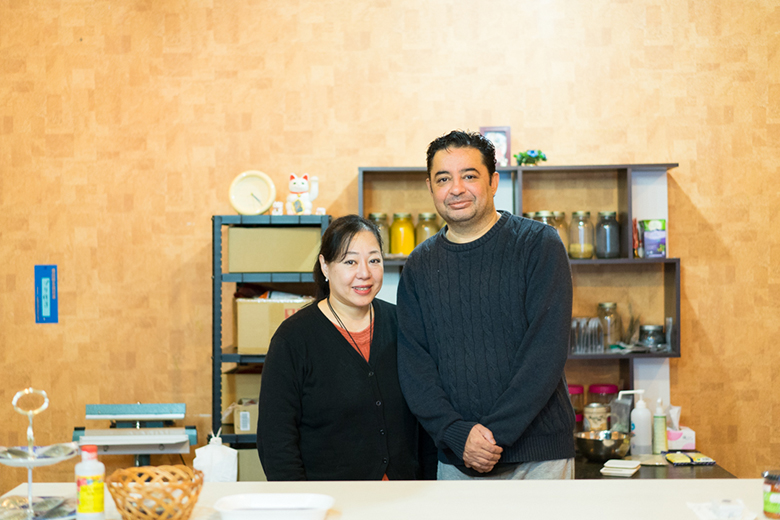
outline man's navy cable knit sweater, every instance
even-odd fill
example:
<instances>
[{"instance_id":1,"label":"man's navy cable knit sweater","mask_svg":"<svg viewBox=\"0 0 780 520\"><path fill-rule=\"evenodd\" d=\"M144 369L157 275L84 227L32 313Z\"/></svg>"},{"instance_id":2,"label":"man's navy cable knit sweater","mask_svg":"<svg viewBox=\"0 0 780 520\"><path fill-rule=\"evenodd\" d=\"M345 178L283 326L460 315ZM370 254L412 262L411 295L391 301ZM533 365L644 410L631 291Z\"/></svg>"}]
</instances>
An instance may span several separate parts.
<instances>
[{"instance_id":1,"label":"man's navy cable knit sweater","mask_svg":"<svg viewBox=\"0 0 780 520\"><path fill-rule=\"evenodd\" d=\"M400 382L407 404L433 438L444 462L461 466L465 443L472 427L478 422L491 430L498 445L504 448L500 464L574 458L574 416L564 375L572 308L572 281L566 250L553 227L503 212L499 220L486 234L471 243L457 244L445 239L446 228L414 250L404 267L398 289L397 308L399 322L398 353Z\"/></svg>"}]
</instances>

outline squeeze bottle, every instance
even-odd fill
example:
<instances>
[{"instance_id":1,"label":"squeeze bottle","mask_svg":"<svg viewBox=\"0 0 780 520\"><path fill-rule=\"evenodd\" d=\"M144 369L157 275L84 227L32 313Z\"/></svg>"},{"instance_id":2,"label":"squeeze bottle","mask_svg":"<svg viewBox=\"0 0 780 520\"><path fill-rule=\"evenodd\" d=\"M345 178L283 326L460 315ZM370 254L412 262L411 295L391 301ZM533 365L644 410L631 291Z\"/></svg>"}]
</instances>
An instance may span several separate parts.
<instances>
[{"instance_id":1,"label":"squeeze bottle","mask_svg":"<svg viewBox=\"0 0 780 520\"><path fill-rule=\"evenodd\" d=\"M636 404L630 416L631 420L631 428L630 449L631 455L648 455L652 453L652 426L651 413L642 397L644 390L636 390L638 397Z\"/></svg>"},{"instance_id":2,"label":"squeeze bottle","mask_svg":"<svg viewBox=\"0 0 780 520\"><path fill-rule=\"evenodd\" d=\"M77 520L104 520L104 487L105 465L97 460L97 446L91 445L81 446L82 462L75 465L75 473L78 504L76 516Z\"/></svg>"},{"instance_id":3,"label":"squeeze bottle","mask_svg":"<svg viewBox=\"0 0 780 520\"><path fill-rule=\"evenodd\" d=\"M653 454L659 454L668 451L666 423L666 414L663 407L663 402L660 397L657 401L657 406L653 418Z\"/></svg>"}]
</instances>

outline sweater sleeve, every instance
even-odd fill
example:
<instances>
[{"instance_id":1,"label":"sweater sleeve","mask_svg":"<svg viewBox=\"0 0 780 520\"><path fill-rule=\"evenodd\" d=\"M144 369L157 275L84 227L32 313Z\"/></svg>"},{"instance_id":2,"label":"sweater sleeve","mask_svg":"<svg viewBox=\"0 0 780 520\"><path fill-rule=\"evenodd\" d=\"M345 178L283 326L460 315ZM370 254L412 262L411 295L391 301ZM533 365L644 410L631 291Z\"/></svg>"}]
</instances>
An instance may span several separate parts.
<instances>
[{"instance_id":1,"label":"sweater sleeve","mask_svg":"<svg viewBox=\"0 0 780 520\"><path fill-rule=\"evenodd\" d=\"M524 276L527 289L524 302L528 327L517 349L512 364L513 376L507 388L498 398L488 414L480 422L490 430L500 446L509 446L515 443L552 397L561 379L567 358L572 307L572 281L568 258L562 243L553 230L545 230L530 253Z\"/></svg>"},{"instance_id":2,"label":"sweater sleeve","mask_svg":"<svg viewBox=\"0 0 780 520\"><path fill-rule=\"evenodd\" d=\"M303 364L281 333L277 332L273 337L264 363L258 409L257 448L263 469L269 481L278 481L307 480L300 447L301 396L303 376Z\"/></svg>"},{"instance_id":3,"label":"sweater sleeve","mask_svg":"<svg viewBox=\"0 0 780 520\"><path fill-rule=\"evenodd\" d=\"M447 445L461 460L467 438L476 422L468 422L454 409L443 386L436 363L430 352L422 317L422 311L416 291L412 266L408 262L402 273L397 292L397 310L399 326L398 339L398 357L399 379L404 396L410 409L438 446Z\"/></svg>"}]
</instances>

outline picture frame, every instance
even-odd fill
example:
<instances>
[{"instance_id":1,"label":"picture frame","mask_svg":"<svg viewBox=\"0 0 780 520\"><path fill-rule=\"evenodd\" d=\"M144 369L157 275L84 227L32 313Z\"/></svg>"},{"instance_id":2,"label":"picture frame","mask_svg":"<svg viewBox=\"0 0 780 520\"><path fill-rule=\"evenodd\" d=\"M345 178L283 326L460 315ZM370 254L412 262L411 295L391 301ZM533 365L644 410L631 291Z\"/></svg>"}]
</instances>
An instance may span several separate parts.
<instances>
[{"instance_id":1,"label":"picture frame","mask_svg":"<svg viewBox=\"0 0 780 520\"><path fill-rule=\"evenodd\" d=\"M509 126L490 126L486 127L480 127L480 134L492 142L496 150L496 167L503 167L511 166L511 134Z\"/></svg>"}]
</instances>

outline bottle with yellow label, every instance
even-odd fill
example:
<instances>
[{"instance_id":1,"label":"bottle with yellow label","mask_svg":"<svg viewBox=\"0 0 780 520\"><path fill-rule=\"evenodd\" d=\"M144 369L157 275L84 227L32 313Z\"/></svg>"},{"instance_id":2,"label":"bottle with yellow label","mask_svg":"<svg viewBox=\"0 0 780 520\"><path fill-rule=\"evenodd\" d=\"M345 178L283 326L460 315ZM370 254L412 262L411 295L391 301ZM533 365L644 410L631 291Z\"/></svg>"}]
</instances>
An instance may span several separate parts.
<instances>
[{"instance_id":1,"label":"bottle with yellow label","mask_svg":"<svg viewBox=\"0 0 780 520\"><path fill-rule=\"evenodd\" d=\"M78 502L76 520L104 520L104 487L105 465L97 460L97 446L91 445L81 446L82 462L75 465L75 473L77 488L77 498Z\"/></svg>"},{"instance_id":2,"label":"bottle with yellow label","mask_svg":"<svg viewBox=\"0 0 780 520\"><path fill-rule=\"evenodd\" d=\"M395 213L393 217L393 222L390 228L390 232L391 254L409 255L415 247L415 230L412 222L410 213Z\"/></svg>"}]
</instances>

